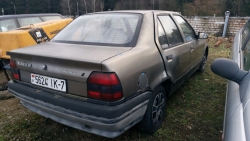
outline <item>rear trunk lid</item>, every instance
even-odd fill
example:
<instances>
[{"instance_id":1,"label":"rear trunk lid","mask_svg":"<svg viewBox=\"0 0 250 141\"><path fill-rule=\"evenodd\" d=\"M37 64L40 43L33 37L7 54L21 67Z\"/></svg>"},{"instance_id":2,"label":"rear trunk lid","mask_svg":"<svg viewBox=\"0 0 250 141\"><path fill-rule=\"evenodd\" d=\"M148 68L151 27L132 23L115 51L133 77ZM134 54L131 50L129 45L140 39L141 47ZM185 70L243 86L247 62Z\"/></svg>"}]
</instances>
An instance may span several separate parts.
<instances>
[{"instance_id":1,"label":"rear trunk lid","mask_svg":"<svg viewBox=\"0 0 250 141\"><path fill-rule=\"evenodd\" d=\"M36 74L48 77L65 80L67 89L67 93L78 94L76 95L86 96L86 82L90 74L94 71L102 71L101 64L103 61L112 57L118 55L131 49L130 47L117 47L97 46L83 45L69 44L55 43L49 42L51 43L47 43L25 48L14 50L8 53L11 57L11 58L16 60L17 69L19 69L21 81L31 83L32 79L31 78L33 74Z\"/></svg>"},{"instance_id":2,"label":"rear trunk lid","mask_svg":"<svg viewBox=\"0 0 250 141\"><path fill-rule=\"evenodd\" d=\"M29 72L66 79L78 81L82 82L86 82L88 77L92 71L101 71L101 62L107 59L120 54L127 51L131 49L130 47L109 47L101 46L79 45L72 44L52 43L47 43L45 44L41 44L36 46L19 49L9 52L9 55L11 55L11 58L16 60L18 69ZM46 64L47 69L44 68Z\"/></svg>"}]
</instances>

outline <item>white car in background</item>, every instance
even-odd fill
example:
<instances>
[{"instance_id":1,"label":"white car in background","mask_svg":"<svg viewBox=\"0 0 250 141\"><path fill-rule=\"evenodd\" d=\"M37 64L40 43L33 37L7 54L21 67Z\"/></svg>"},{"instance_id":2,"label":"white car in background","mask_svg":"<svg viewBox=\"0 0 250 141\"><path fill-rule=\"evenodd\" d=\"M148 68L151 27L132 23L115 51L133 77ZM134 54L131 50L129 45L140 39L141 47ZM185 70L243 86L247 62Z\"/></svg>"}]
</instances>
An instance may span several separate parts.
<instances>
[{"instance_id":1,"label":"white car in background","mask_svg":"<svg viewBox=\"0 0 250 141\"><path fill-rule=\"evenodd\" d=\"M211 70L216 74L220 76L229 80L227 87L225 107L224 122L222 140L227 141L250 141L250 82L249 84L250 79L250 75L249 71L250 67L250 19L241 30L236 34L231 54L231 60L223 58L217 59L213 62L211 66Z\"/></svg>"}]
</instances>

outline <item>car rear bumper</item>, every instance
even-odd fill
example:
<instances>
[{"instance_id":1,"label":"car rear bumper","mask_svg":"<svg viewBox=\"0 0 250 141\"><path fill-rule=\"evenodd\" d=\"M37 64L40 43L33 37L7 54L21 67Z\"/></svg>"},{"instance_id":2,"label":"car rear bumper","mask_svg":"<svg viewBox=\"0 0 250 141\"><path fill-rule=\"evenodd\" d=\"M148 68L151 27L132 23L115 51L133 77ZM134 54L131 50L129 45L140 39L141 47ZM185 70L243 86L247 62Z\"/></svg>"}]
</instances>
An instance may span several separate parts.
<instances>
[{"instance_id":1,"label":"car rear bumper","mask_svg":"<svg viewBox=\"0 0 250 141\"><path fill-rule=\"evenodd\" d=\"M53 120L71 127L95 134L111 138L113 138L121 134L137 123L142 119L147 108L148 102L152 92L146 92L134 98L114 106L100 105L91 103L84 101L76 100L71 98L63 97L58 96L54 94L42 91L38 91L31 87L10 81L8 84L10 92L14 95L21 100L22 105L31 110L45 117L49 118ZM71 102L75 104L79 104L81 108L82 104L88 107L88 112L84 113L74 109L74 107L69 107L71 108L61 106L58 104L66 101ZM42 100L38 95L42 95L46 96L46 100ZM90 112L98 109L98 114L92 114L96 112ZM131 107L131 104L136 106ZM32 97L35 95L37 97ZM32 94L33 96L29 95ZM109 116L114 115L116 116Z\"/></svg>"}]
</instances>

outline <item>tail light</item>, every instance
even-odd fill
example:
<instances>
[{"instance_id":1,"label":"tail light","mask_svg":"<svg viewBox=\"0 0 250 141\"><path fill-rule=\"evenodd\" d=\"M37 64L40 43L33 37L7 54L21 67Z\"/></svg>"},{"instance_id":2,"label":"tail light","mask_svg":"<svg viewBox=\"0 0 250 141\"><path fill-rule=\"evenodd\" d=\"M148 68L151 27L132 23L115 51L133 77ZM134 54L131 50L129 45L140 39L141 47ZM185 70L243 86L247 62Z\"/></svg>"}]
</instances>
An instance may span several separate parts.
<instances>
[{"instance_id":1,"label":"tail light","mask_svg":"<svg viewBox=\"0 0 250 141\"><path fill-rule=\"evenodd\" d=\"M89 98L91 98L103 100L108 101L115 101L119 100L123 97L122 88L121 84L118 77L115 73L107 73L93 72L89 77L87 81L87 93Z\"/></svg>"},{"instance_id":2,"label":"tail light","mask_svg":"<svg viewBox=\"0 0 250 141\"><path fill-rule=\"evenodd\" d=\"M13 79L20 80L20 77L19 72L17 68L16 61L13 59L11 59L10 62L10 68L12 76Z\"/></svg>"}]
</instances>

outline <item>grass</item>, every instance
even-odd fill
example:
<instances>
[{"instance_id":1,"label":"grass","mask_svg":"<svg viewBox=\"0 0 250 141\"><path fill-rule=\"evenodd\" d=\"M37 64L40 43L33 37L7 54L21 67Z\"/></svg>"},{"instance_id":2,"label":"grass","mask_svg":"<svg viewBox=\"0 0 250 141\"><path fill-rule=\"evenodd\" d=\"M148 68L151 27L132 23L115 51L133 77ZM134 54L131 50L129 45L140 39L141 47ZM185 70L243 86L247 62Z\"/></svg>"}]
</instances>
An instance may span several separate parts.
<instances>
[{"instance_id":1,"label":"grass","mask_svg":"<svg viewBox=\"0 0 250 141\"><path fill-rule=\"evenodd\" d=\"M182 141L201 141L219 141L221 136L222 129L226 86L226 80L219 77L212 73L210 69L211 62L218 57L224 57L228 58L229 56L230 49L224 47L223 43L220 47L214 48L212 42L210 44L208 60L206 69L204 73L196 73L176 92L168 99L167 108L167 113L161 129L151 135L139 131L134 127L130 129L120 136L114 139L109 139L91 134L75 129L66 126L45 118L28 110L21 105L18 99L12 97L0 99L0 141L7 140L5 141L14 140L26 140L24 141L35 140L47 141L54 140L68 140L77 141L82 140L90 141L92 140L97 141L114 140L112 141L129 140L144 140L148 141L155 140Z\"/></svg>"}]
</instances>

